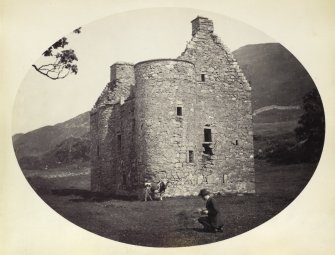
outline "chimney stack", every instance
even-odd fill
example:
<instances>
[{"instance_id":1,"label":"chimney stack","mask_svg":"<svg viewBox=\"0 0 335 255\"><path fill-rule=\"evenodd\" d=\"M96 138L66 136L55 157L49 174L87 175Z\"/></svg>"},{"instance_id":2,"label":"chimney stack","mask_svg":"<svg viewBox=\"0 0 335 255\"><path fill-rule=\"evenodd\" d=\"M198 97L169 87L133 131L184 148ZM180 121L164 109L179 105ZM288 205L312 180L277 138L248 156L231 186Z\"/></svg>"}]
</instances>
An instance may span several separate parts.
<instances>
[{"instance_id":1,"label":"chimney stack","mask_svg":"<svg viewBox=\"0 0 335 255\"><path fill-rule=\"evenodd\" d=\"M208 19L208 18L203 17L199 16L198 17L191 21L192 25L192 36L193 36L198 32L200 31L204 33L213 33L214 29L213 25L213 21Z\"/></svg>"}]
</instances>

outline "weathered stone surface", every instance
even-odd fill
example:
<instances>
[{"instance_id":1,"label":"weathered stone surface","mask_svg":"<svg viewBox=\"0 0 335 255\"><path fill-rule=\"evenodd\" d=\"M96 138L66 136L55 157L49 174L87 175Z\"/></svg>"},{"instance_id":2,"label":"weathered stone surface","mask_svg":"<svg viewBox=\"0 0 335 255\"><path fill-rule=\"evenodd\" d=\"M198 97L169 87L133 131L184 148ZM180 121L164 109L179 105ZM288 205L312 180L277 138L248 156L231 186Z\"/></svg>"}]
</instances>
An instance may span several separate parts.
<instances>
[{"instance_id":1,"label":"weathered stone surface","mask_svg":"<svg viewBox=\"0 0 335 255\"><path fill-rule=\"evenodd\" d=\"M111 81L105 88L91 112L92 164L91 186L93 191L126 195L135 195L140 193L145 181L155 182L159 180L170 181L166 196L195 195L202 188L207 188L214 192L228 192L249 193L255 191L254 180L252 123L250 86L233 56L213 32L213 22L207 18L199 17L192 21L192 38L182 55L177 59L162 59L140 62L135 65L124 63L116 63L111 68Z\"/></svg>"}]
</instances>

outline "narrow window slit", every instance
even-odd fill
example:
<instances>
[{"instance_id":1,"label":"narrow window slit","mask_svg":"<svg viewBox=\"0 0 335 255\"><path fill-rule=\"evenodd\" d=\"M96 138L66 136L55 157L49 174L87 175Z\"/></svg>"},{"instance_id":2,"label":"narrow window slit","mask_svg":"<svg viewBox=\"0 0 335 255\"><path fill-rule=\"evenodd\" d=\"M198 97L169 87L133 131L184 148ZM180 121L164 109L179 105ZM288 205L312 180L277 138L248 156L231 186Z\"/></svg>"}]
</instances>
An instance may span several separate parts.
<instances>
[{"instance_id":1,"label":"narrow window slit","mask_svg":"<svg viewBox=\"0 0 335 255\"><path fill-rule=\"evenodd\" d=\"M207 142L212 142L212 136L211 129L205 128L204 131L204 141Z\"/></svg>"},{"instance_id":2,"label":"narrow window slit","mask_svg":"<svg viewBox=\"0 0 335 255\"><path fill-rule=\"evenodd\" d=\"M125 185L127 184L127 178L126 174L123 174L122 177L122 184Z\"/></svg>"},{"instance_id":3,"label":"narrow window slit","mask_svg":"<svg viewBox=\"0 0 335 255\"><path fill-rule=\"evenodd\" d=\"M118 134L117 136L118 148L120 152L121 150L121 142L122 142L121 138L121 134Z\"/></svg>"},{"instance_id":4,"label":"narrow window slit","mask_svg":"<svg viewBox=\"0 0 335 255\"><path fill-rule=\"evenodd\" d=\"M182 116L182 107L177 107L177 116Z\"/></svg>"},{"instance_id":5,"label":"narrow window slit","mask_svg":"<svg viewBox=\"0 0 335 255\"><path fill-rule=\"evenodd\" d=\"M194 161L194 152L190 150L189 153L189 163L193 163Z\"/></svg>"}]
</instances>

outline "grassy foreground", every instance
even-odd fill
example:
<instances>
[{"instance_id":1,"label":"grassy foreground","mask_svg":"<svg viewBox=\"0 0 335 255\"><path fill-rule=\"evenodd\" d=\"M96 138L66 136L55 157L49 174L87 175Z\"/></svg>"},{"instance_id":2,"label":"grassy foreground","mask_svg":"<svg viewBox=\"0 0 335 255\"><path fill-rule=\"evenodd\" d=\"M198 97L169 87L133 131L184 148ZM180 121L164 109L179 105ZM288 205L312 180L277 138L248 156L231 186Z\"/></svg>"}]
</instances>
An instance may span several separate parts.
<instances>
[{"instance_id":1,"label":"grassy foreground","mask_svg":"<svg viewBox=\"0 0 335 255\"><path fill-rule=\"evenodd\" d=\"M197 197L190 197L168 198L162 201L152 201L148 202L136 201L127 201L103 197L98 197L89 191L89 169L85 168L77 170L65 169L52 170L39 174L35 172L28 177L28 181L47 204L68 220L81 227L96 234L118 241L138 245L156 247L178 247L205 244L222 240L241 234L267 221L288 205L301 191L311 177L316 166L312 164L286 165L271 165L261 161L256 161L256 195L238 196L234 195L222 196L216 198L222 210L225 224L223 233L203 233L197 219L200 215L196 213L197 208L204 207L204 201Z\"/></svg>"}]
</instances>

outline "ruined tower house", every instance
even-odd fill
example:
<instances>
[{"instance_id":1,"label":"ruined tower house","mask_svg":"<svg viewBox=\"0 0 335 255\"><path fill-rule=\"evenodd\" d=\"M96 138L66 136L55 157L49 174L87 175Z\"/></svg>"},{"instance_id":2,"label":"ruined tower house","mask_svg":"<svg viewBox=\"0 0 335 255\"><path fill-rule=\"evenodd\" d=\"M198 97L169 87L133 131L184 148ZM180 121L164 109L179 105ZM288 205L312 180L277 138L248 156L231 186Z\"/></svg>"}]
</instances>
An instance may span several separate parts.
<instances>
[{"instance_id":1,"label":"ruined tower house","mask_svg":"<svg viewBox=\"0 0 335 255\"><path fill-rule=\"evenodd\" d=\"M124 63L116 63L111 66L110 81L102 92L90 113L90 130L92 142L91 155L91 191L128 196L136 196L142 193L145 182L171 181L166 193L167 196L197 195L200 188L207 188L213 192L230 193L255 193L254 172L251 97L251 88L235 59L228 49L213 32L213 22L206 17L198 17L192 21L192 38L185 50L177 59L157 59L140 62L136 64Z\"/></svg>"}]
</instances>

